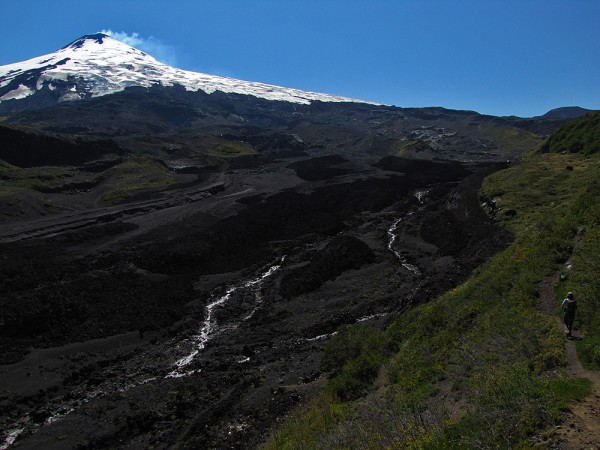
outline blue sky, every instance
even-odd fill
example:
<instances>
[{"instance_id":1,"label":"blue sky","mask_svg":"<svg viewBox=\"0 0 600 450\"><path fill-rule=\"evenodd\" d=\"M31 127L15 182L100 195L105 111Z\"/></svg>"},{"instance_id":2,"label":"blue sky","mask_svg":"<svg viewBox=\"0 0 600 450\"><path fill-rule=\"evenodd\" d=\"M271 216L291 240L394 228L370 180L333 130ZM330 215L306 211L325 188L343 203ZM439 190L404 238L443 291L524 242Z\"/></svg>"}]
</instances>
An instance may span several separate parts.
<instances>
[{"instance_id":1,"label":"blue sky","mask_svg":"<svg viewBox=\"0 0 600 450\"><path fill-rule=\"evenodd\" d=\"M590 0L213 0L118 0L86 1L76 0L0 0L0 65L17 62L54 51L82 35L105 30L136 39L137 47L162 60L183 69L368 100L404 107L433 106L474 110L485 114L535 116L555 107L576 105L600 110L600 0Z\"/></svg>"}]
</instances>

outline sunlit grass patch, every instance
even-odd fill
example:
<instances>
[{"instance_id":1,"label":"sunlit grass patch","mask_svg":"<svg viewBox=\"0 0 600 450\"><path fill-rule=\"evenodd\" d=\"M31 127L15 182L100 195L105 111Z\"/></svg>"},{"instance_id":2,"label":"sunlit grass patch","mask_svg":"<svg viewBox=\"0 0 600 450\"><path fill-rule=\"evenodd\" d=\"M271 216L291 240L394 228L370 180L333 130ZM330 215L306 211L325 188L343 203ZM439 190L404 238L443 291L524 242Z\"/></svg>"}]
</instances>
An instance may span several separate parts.
<instances>
[{"instance_id":1,"label":"sunlit grass patch","mask_svg":"<svg viewBox=\"0 0 600 450\"><path fill-rule=\"evenodd\" d=\"M495 126L484 127L481 131L482 136L490 140L504 153L510 153L516 155L521 155L532 151L538 147L542 142L541 138L520 128L508 126L503 127Z\"/></svg>"},{"instance_id":2,"label":"sunlit grass patch","mask_svg":"<svg viewBox=\"0 0 600 450\"><path fill-rule=\"evenodd\" d=\"M25 168L18 167L2 162L0 165L0 187L6 187L35 190L42 192L59 189L67 183L82 182L96 177L88 174L81 174L71 168L56 166L49 166Z\"/></svg>"},{"instance_id":3,"label":"sunlit grass patch","mask_svg":"<svg viewBox=\"0 0 600 450\"><path fill-rule=\"evenodd\" d=\"M104 172L105 177L108 180L109 188L107 192L103 194L102 201L107 205L115 204L125 200L136 194L146 191L159 191L167 188L175 183L175 179L174 175L163 163L148 156L128 157L123 163L119 164Z\"/></svg>"}]
</instances>

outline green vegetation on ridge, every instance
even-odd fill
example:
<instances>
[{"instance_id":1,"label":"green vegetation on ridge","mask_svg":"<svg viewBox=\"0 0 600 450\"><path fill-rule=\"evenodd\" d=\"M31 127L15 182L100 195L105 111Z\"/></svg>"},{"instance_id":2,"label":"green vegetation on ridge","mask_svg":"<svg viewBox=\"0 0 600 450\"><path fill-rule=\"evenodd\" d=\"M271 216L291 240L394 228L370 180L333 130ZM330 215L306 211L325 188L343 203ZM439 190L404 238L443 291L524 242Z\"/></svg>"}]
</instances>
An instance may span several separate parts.
<instances>
[{"instance_id":1,"label":"green vegetation on ridge","mask_svg":"<svg viewBox=\"0 0 600 450\"><path fill-rule=\"evenodd\" d=\"M86 182L93 183L97 182L98 174L82 173L68 167L50 166L23 168L17 167L0 160L0 193L6 190L13 191L16 189L28 189L41 192L47 192L59 189L65 185Z\"/></svg>"},{"instance_id":2,"label":"green vegetation on ridge","mask_svg":"<svg viewBox=\"0 0 600 450\"><path fill-rule=\"evenodd\" d=\"M497 149L507 154L511 154L517 157L520 155L530 152L541 144L542 139L538 136L522 129L515 127L507 127L491 126L487 127L481 126L480 130L483 137L493 142Z\"/></svg>"},{"instance_id":3,"label":"green vegetation on ridge","mask_svg":"<svg viewBox=\"0 0 600 450\"><path fill-rule=\"evenodd\" d=\"M600 365L600 278L597 271L600 264L600 157L594 153L593 145L581 147L581 153L554 153L533 155L517 165L491 175L482 184L482 196L496 205L498 222L512 231L515 242L473 272L469 280L433 301L409 311L383 331L366 327L351 327L343 330L331 340L323 358L323 365L332 375L323 393L311 403L296 410L265 444L266 449L337 448L412 448L417 449L530 447L532 434L561 421L563 412L570 402L592 392L589 380L573 379L565 372L564 336L555 319L541 311L539 286L544 279L561 270L567 280L556 285L556 314L561 300L568 290L575 290L580 306L574 328L585 335L579 346L580 355L588 365ZM581 126L586 133L596 126Z\"/></svg>"},{"instance_id":4,"label":"green vegetation on ridge","mask_svg":"<svg viewBox=\"0 0 600 450\"><path fill-rule=\"evenodd\" d=\"M0 160L0 197L12 195L22 191L33 191L38 193L61 192L74 187L90 188L95 187L104 182L105 186L102 200L105 205L112 205L127 199L142 192L164 190L175 183L175 178L172 172L161 162L153 158L145 156L131 156L126 158L120 163L100 173L89 173L72 167L56 166L46 166L26 168L17 167Z\"/></svg>"},{"instance_id":5,"label":"green vegetation on ridge","mask_svg":"<svg viewBox=\"0 0 600 450\"><path fill-rule=\"evenodd\" d=\"M557 153L561 152L580 153L587 155L600 152L600 110L575 119L569 122L550 137L541 147L541 151L547 153Z\"/></svg>"},{"instance_id":6,"label":"green vegetation on ridge","mask_svg":"<svg viewBox=\"0 0 600 450\"><path fill-rule=\"evenodd\" d=\"M105 176L110 179L109 189L103 194L102 199L105 205L112 205L125 200L136 194L146 191L153 191L162 190L167 188L175 183L175 178L172 172L161 162L150 157L144 156L128 157L124 162L111 168L104 172Z\"/></svg>"}]
</instances>

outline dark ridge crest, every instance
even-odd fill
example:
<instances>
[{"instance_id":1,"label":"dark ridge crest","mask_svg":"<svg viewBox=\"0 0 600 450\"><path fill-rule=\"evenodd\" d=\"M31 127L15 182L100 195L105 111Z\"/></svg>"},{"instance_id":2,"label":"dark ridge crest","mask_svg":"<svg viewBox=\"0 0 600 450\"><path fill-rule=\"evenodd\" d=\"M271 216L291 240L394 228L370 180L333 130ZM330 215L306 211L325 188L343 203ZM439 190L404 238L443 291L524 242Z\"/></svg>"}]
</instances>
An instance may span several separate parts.
<instances>
[{"instance_id":1,"label":"dark ridge crest","mask_svg":"<svg viewBox=\"0 0 600 450\"><path fill-rule=\"evenodd\" d=\"M84 45L87 40L93 40L102 45L104 37L105 38L109 36L101 32L95 34L85 35L79 38L62 48L62 49L71 48L80 48Z\"/></svg>"}]
</instances>

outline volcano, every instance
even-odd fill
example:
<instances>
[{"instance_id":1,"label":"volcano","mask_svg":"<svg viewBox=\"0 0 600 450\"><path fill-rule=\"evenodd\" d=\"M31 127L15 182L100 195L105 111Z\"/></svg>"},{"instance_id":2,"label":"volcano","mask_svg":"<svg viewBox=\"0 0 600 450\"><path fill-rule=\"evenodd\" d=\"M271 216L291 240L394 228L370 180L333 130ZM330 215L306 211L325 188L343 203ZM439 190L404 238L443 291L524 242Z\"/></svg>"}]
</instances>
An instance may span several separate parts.
<instances>
[{"instance_id":1,"label":"volcano","mask_svg":"<svg viewBox=\"0 0 600 450\"><path fill-rule=\"evenodd\" d=\"M52 99L57 102L70 101L102 96L122 91L129 87L180 86L191 92L202 91L209 94L217 91L227 93L250 95L263 99L282 101L301 104L309 104L313 101L330 102L362 102L357 100L325 94L321 94L181 70L159 62L148 54L116 40L105 34L99 33L81 37L56 52L21 62L0 67L0 104L14 100L28 99L28 104L51 104Z\"/></svg>"},{"instance_id":2,"label":"volcano","mask_svg":"<svg viewBox=\"0 0 600 450\"><path fill-rule=\"evenodd\" d=\"M547 131L563 122L553 119L502 118L440 108L402 108L183 71L158 62L150 56L100 33L81 37L55 53L0 68L0 387L0 449L17 444L24 448L247 448L256 446L294 406L313 399L331 374L319 363L323 349L340 328L356 324L382 328L414 306L427 302L464 281L474 268L507 245L512 237L484 212L478 190L483 177L536 148Z\"/></svg>"}]
</instances>

